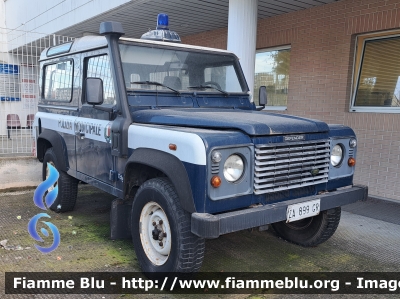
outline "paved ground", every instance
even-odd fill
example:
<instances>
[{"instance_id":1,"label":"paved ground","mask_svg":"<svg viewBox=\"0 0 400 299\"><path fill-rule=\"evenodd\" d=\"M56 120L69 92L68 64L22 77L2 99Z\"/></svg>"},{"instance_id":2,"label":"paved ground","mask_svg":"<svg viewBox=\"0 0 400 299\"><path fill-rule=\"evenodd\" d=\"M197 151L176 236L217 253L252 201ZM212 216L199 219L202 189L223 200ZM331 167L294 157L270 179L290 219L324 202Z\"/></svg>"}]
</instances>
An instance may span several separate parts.
<instances>
[{"instance_id":1,"label":"paved ground","mask_svg":"<svg viewBox=\"0 0 400 299\"><path fill-rule=\"evenodd\" d=\"M276 237L273 231L259 232L243 231L226 235L206 242L206 253L202 271L230 272L241 271L259 272L278 271L307 271L314 272L325 271L364 272L381 271L400 271L400 204L371 200L365 203L357 203L346 207L342 214L342 220L336 234L325 243L315 248L303 248L286 242ZM10 271L140 271L130 240L110 241L109 236L109 213L112 196L88 186L81 186L76 208L72 213L58 214L51 213L53 223L58 227L61 235L61 244L57 250L47 255L43 255L34 248L34 243L26 229L29 219L41 211L32 204L33 190L10 193L0 194L0 241L7 238L11 250L0 249L0 298L63 298L63 295L35 295L18 296L4 295L4 273ZM221 298L287 298L281 295L234 295L230 296L202 295L200 297ZM67 298L118 298L122 295L72 295ZM376 296L333 295L342 298L381 298L393 296ZM125 298L160 298L160 295L144 295L138 296L126 295ZM161 298L186 298L189 296L182 296L165 294ZM321 295L307 296L290 296L294 298L317 298L325 297Z\"/></svg>"}]
</instances>

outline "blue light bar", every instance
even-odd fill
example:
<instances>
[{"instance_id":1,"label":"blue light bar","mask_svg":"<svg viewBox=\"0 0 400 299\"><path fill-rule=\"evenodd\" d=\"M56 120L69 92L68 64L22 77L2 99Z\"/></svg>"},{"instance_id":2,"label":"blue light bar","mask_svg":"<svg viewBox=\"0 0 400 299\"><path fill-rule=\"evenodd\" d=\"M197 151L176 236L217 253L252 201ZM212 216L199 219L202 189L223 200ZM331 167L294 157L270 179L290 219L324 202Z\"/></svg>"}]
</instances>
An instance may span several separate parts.
<instances>
[{"instance_id":1,"label":"blue light bar","mask_svg":"<svg viewBox=\"0 0 400 299\"><path fill-rule=\"evenodd\" d=\"M157 17L157 25L156 29L164 29L166 30L170 29L168 27L169 23L168 16L167 14L160 13Z\"/></svg>"},{"instance_id":2,"label":"blue light bar","mask_svg":"<svg viewBox=\"0 0 400 299\"><path fill-rule=\"evenodd\" d=\"M142 35L141 39L157 41L163 41L179 43L181 42L181 40L178 34L174 31L169 29L168 26L169 24L168 19L168 15L163 13L159 13L157 17L157 25L156 30L151 30L148 32Z\"/></svg>"}]
</instances>

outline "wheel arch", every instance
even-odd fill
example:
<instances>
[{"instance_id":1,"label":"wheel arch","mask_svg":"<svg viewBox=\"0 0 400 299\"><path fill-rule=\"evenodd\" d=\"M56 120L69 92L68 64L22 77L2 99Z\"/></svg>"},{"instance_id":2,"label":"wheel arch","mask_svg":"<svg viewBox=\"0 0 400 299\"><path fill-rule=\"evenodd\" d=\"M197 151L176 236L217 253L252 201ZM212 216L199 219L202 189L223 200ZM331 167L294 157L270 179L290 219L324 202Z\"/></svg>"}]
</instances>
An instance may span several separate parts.
<instances>
[{"instance_id":1,"label":"wheel arch","mask_svg":"<svg viewBox=\"0 0 400 299\"><path fill-rule=\"evenodd\" d=\"M188 212L192 213L196 212L192 191L188 175L182 162L176 157L170 154L158 150L147 148L137 148L129 158L126 164L124 174L124 198L128 197L132 188L138 187L147 180L155 177L166 176L172 183L176 191L183 209Z\"/></svg>"},{"instance_id":2,"label":"wheel arch","mask_svg":"<svg viewBox=\"0 0 400 299\"><path fill-rule=\"evenodd\" d=\"M62 136L58 133L54 131L48 130L44 130L39 136L37 142L37 157L41 163L47 150L47 149L52 147L54 151L58 161L60 169L66 172L69 168L67 149L65 142Z\"/></svg>"}]
</instances>

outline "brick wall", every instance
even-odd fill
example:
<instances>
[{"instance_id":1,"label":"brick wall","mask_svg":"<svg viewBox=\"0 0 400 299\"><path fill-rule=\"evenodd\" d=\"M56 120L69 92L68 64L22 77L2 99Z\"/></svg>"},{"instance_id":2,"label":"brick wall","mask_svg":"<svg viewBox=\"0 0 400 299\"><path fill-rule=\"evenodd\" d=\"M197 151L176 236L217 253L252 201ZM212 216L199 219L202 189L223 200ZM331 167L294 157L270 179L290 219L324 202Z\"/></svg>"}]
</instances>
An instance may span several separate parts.
<instances>
[{"instance_id":1,"label":"brick wall","mask_svg":"<svg viewBox=\"0 0 400 299\"><path fill-rule=\"evenodd\" d=\"M288 109L286 113L323 120L328 123L337 123L347 125L354 129L358 138L358 150L355 182L369 185L369 194L400 200L400 114L366 113L349 113L351 81L356 34L400 28L400 0L342 0L337 2L309 9L260 20L258 24L257 41L257 49L291 44L291 61L289 75ZM182 37L184 43L225 49L227 41L227 28Z\"/></svg>"}]
</instances>

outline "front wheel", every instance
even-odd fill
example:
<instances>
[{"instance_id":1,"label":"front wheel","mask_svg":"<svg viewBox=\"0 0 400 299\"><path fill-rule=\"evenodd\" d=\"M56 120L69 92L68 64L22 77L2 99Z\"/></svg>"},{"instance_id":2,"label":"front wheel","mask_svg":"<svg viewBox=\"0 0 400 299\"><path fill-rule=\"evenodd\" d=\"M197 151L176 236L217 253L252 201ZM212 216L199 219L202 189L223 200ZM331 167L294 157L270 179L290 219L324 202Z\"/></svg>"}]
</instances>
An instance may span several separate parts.
<instances>
[{"instance_id":1,"label":"front wheel","mask_svg":"<svg viewBox=\"0 0 400 299\"><path fill-rule=\"evenodd\" d=\"M200 269L204 256L205 240L195 235L191 232L191 218L190 214L182 209L179 199L173 186L167 178L156 178L147 181L138 189L133 202L131 223L133 243L138 260L143 272L195 272Z\"/></svg>"},{"instance_id":2,"label":"front wheel","mask_svg":"<svg viewBox=\"0 0 400 299\"><path fill-rule=\"evenodd\" d=\"M279 236L288 241L305 247L312 247L327 241L335 232L339 224L341 215L341 207L337 207L329 210L323 211L318 215L311 217L292 222L286 223L286 221L279 222L271 224L273 228Z\"/></svg>"}]
</instances>

